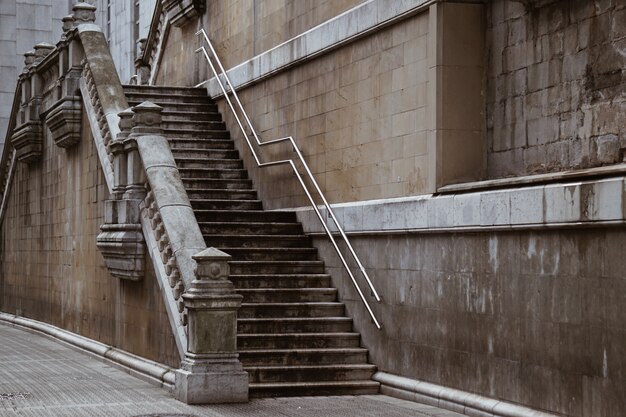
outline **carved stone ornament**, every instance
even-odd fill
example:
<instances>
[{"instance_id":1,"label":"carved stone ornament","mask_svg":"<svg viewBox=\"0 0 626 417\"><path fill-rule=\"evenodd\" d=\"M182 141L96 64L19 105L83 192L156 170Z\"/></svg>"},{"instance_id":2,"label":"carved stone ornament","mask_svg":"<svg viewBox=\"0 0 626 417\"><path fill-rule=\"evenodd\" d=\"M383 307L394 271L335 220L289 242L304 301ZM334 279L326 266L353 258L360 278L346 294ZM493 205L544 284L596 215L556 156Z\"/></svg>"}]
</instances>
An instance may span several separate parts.
<instances>
[{"instance_id":1,"label":"carved stone ornament","mask_svg":"<svg viewBox=\"0 0 626 417\"><path fill-rule=\"evenodd\" d=\"M43 135L42 134L42 123L39 121L30 121L21 125L15 129L11 137L11 141L16 151L16 156L18 160L29 164L39 160L42 154Z\"/></svg>"},{"instance_id":2,"label":"carved stone ornament","mask_svg":"<svg viewBox=\"0 0 626 417\"><path fill-rule=\"evenodd\" d=\"M74 25L77 25L85 23L94 23L96 19L95 13L97 9L96 6L90 4L85 2L81 2L76 4L72 7L73 13Z\"/></svg>"},{"instance_id":3,"label":"carved stone ornament","mask_svg":"<svg viewBox=\"0 0 626 417\"><path fill-rule=\"evenodd\" d=\"M45 118L46 124L50 130L53 140L59 147L66 148L70 147L79 142L81 136L82 102L80 96L69 96L62 98L50 108Z\"/></svg>"},{"instance_id":4,"label":"carved stone ornament","mask_svg":"<svg viewBox=\"0 0 626 417\"><path fill-rule=\"evenodd\" d=\"M141 200L130 200L105 200L105 223L100 226L101 232L97 237L96 242L97 246L104 258L105 264L111 275L117 278L135 281L143 279L145 272L145 261L146 247L142 229L139 220L139 204Z\"/></svg>"},{"instance_id":5,"label":"carved stone ornament","mask_svg":"<svg viewBox=\"0 0 626 417\"><path fill-rule=\"evenodd\" d=\"M205 10L206 4L206 0L162 0L162 6L171 24L177 27L182 27L191 20L201 15Z\"/></svg>"}]
</instances>

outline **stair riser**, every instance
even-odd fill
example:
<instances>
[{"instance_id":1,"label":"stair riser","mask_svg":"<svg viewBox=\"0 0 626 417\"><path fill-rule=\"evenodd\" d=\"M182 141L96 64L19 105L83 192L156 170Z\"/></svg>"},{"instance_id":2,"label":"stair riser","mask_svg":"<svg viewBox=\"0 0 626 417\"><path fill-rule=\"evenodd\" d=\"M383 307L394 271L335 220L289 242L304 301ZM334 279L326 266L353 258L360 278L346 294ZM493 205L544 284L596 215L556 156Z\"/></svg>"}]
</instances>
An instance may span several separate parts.
<instances>
[{"instance_id":1,"label":"stair riser","mask_svg":"<svg viewBox=\"0 0 626 417\"><path fill-rule=\"evenodd\" d=\"M218 121L204 120L198 121L176 120L170 120L166 121L163 121L163 129L178 129L201 130L205 129L208 130L225 130L226 127L223 121Z\"/></svg>"},{"instance_id":2,"label":"stair riser","mask_svg":"<svg viewBox=\"0 0 626 417\"><path fill-rule=\"evenodd\" d=\"M223 140L230 139L230 135L228 131L224 130L190 130L180 129L168 128L163 131L166 136L178 138L207 139L221 139Z\"/></svg>"},{"instance_id":3,"label":"stair riser","mask_svg":"<svg viewBox=\"0 0 626 417\"><path fill-rule=\"evenodd\" d=\"M240 224L234 223L217 223L208 225L206 224L200 224L200 228L203 234L243 234L247 235L262 234L300 235L303 233L300 224L269 223L261 223L253 224L245 222L241 222ZM237 194L240 199L250 198L254 196L241 196ZM190 198L192 198L193 192L189 192ZM212 194L218 194L213 192L212 192Z\"/></svg>"},{"instance_id":4,"label":"stair riser","mask_svg":"<svg viewBox=\"0 0 626 417\"><path fill-rule=\"evenodd\" d=\"M214 201L208 200L201 201L199 200L192 200L191 202L193 210L194 209L213 210L225 210L229 209L238 210L258 210L262 208L261 202L257 200L250 201L241 200L243 201L229 200L228 201L222 200L223 201L215 200Z\"/></svg>"},{"instance_id":5,"label":"stair riser","mask_svg":"<svg viewBox=\"0 0 626 417\"><path fill-rule=\"evenodd\" d=\"M186 189L189 191L205 189L232 189L236 190L241 189L252 189L252 181L245 179L205 179L201 180L195 179L183 179L183 183Z\"/></svg>"},{"instance_id":6,"label":"stair riser","mask_svg":"<svg viewBox=\"0 0 626 417\"><path fill-rule=\"evenodd\" d=\"M210 211L204 212L200 211L195 213L196 217L199 221L208 221L215 222L219 221L226 222L257 222L261 221L286 223L291 222L296 223L296 219L294 213L282 212L254 211ZM187 180L183 180L184 184Z\"/></svg>"},{"instance_id":7,"label":"stair riser","mask_svg":"<svg viewBox=\"0 0 626 417\"><path fill-rule=\"evenodd\" d=\"M340 304L336 306L330 307L300 306L294 307L275 306L267 304L253 307L247 306L242 306L238 311L238 317L243 318L284 318L307 317L334 317L343 316L344 312L344 307Z\"/></svg>"},{"instance_id":8,"label":"stair riser","mask_svg":"<svg viewBox=\"0 0 626 417\"><path fill-rule=\"evenodd\" d=\"M238 249L223 247L219 247L217 248L224 251L232 256L234 260L241 261L317 261L317 252L306 253L296 252L295 253L284 251L274 251L260 252L249 248L240 250Z\"/></svg>"},{"instance_id":9,"label":"stair riser","mask_svg":"<svg viewBox=\"0 0 626 417\"><path fill-rule=\"evenodd\" d=\"M243 164L241 160L211 159L213 160L194 160L190 161L178 160L176 162L179 169L187 170L191 171L193 169L234 169L239 170L243 168Z\"/></svg>"},{"instance_id":10,"label":"stair riser","mask_svg":"<svg viewBox=\"0 0 626 417\"><path fill-rule=\"evenodd\" d=\"M237 341L238 350L267 349L293 349L300 348L313 349L336 348L359 348L359 336L353 336L332 337L299 335L290 337L254 336L239 335Z\"/></svg>"},{"instance_id":11,"label":"stair riser","mask_svg":"<svg viewBox=\"0 0 626 417\"><path fill-rule=\"evenodd\" d=\"M328 288L330 284L330 278L270 278L261 279L249 278L238 278L232 275L228 278L232 281L236 288L241 289L281 288Z\"/></svg>"},{"instance_id":12,"label":"stair riser","mask_svg":"<svg viewBox=\"0 0 626 417\"><path fill-rule=\"evenodd\" d=\"M180 170L181 176L184 182L186 180L190 180L219 179L247 179L247 173L245 170L237 169L221 169L186 169Z\"/></svg>"},{"instance_id":13,"label":"stair riser","mask_svg":"<svg viewBox=\"0 0 626 417\"><path fill-rule=\"evenodd\" d=\"M212 159L239 159L238 151L234 150L222 149L195 149L195 150L180 148L175 148L171 150L175 159L183 158Z\"/></svg>"},{"instance_id":14,"label":"stair riser","mask_svg":"<svg viewBox=\"0 0 626 417\"><path fill-rule=\"evenodd\" d=\"M367 362L367 352L357 353L325 354L323 353L311 353L294 350L287 354L266 352L259 354L244 352L239 352L239 357L244 367L251 366L272 366L283 365L287 366L326 365L341 363L342 364L361 364Z\"/></svg>"},{"instance_id":15,"label":"stair riser","mask_svg":"<svg viewBox=\"0 0 626 417\"><path fill-rule=\"evenodd\" d=\"M244 370L249 373L249 382L293 382L316 381L332 381L367 380L372 378L374 371L357 369L349 370L320 369L312 370L292 370L288 369L268 370L253 370L244 366Z\"/></svg>"},{"instance_id":16,"label":"stair riser","mask_svg":"<svg viewBox=\"0 0 626 417\"><path fill-rule=\"evenodd\" d=\"M256 200L257 198L256 192L253 190L229 190L225 189L221 190L220 189L210 190L188 189L187 192L189 199L202 199L233 200Z\"/></svg>"},{"instance_id":17,"label":"stair riser","mask_svg":"<svg viewBox=\"0 0 626 417\"><path fill-rule=\"evenodd\" d=\"M231 264L231 274L301 274L299 273L308 274L324 273L324 269L323 265L319 266L311 265L258 265L254 264L248 265L235 265Z\"/></svg>"},{"instance_id":18,"label":"stair riser","mask_svg":"<svg viewBox=\"0 0 626 417\"><path fill-rule=\"evenodd\" d=\"M270 387L268 388L260 386L258 387L250 387L249 394L250 398L267 398L282 397L305 396L325 396L348 395L375 395L379 393L379 386L349 387L337 387L333 386L327 387L303 387L297 386L285 388L286 387L276 388Z\"/></svg>"},{"instance_id":19,"label":"stair riser","mask_svg":"<svg viewBox=\"0 0 626 417\"><path fill-rule=\"evenodd\" d=\"M201 103L170 102L159 102L154 104L156 104L162 107L164 113L171 111L179 112L184 111L191 113L216 113L218 110L217 105L213 104ZM142 103L145 100L137 100L129 99L128 102L129 106L132 107Z\"/></svg>"},{"instance_id":20,"label":"stair riser","mask_svg":"<svg viewBox=\"0 0 626 417\"><path fill-rule=\"evenodd\" d=\"M211 100L207 95L206 89L202 88L169 87L164 87L160 86L156 87L153 86L147 87L127 85L123 87L125 93L130 96L140 94L143 96L148 95L152 93L161 94L196 96L204 97L205 100ZM153 95L154 98L157 95Z\"/></svg>"},{"instance_id":21,"label":"stair riser","mask_svg":"<svg viewBox=\"0 0 626 417\"><path fill-rule=\"evenodd\" d=\"M256 322L248 322L238 321L238 333L291 333L295 332L304 333L335 332L348 332L352 331L352 324L351 320L340 321L330 320L326 321L322 320L300 323L302 322L294 322L275 320L270 321Z\"/></svg>"},{"instance_id":22,"label":"stair riser","mask_svg":"<svg viewBox=\"0 0 626 417\"><path fill-rule=\"evenodd\" d=\"M192 95L186 95L184 98L174 94L165 94L161 95L149 94L140 94L131 92L126 94L128 102L140 102L149 101L157 105L166 104L178 104L182 103L187 105L192 104L207 104L208 96Z\"/></svg>"},{"instance_id":23,"label":"stair riser","mask_svg":"<svg viewBox=\"0 0 626 417\"><path fill-rule=\"evenodd\" d=\"M239 292L243 297L243 302L260 303L300 302L335 302L337 299L336 293L326 294L328 293L284 293L280 292L276 293L265 293L261 290L257 292Z\"/></svg>"},{"instance_id":24,"label":"stair riser","mask_svg":"<svg viewBox=\"0 0 626 417\"><path fill-rule=\"evenodd\" d=\"M216 121L218 122L223 121L220 113L216 112L188 112L166 111L162 111L162 122L173 122L182 121L191 122L196 121L200 122L211 121Z\"/></svg>"},{"instance_id":25,"label":"stair riser","mask_svg":"<svg viewBox=\"0 0 626 417\"><path fill-rule=\"evenodd\" d=\"M310 238L304 236L294 235L289 236L295 238L290 239L283 237L274 238L270 235L263 236L259 234L259 240L251 240L247 237L243 238L239 236L234 235L230 236L205 236L205 241L208 246L223 247L245 247L268 248L273 247L294 248L311 247Z\"/></svg>"},{"instance_id":26,"label":"stair riser","mask_svg":"<svg viewBox=\"0 0 626 417\"><path fill-rule=\"evenodd\" d=\"M173 138L168 138L173 154L187 150L193 149L194 151L198 149L207 150L213 150L217 149L224 150L234 150L234 143L229 139L225 139L221 140L217 139L213 139Z\"/></svg>"}]
</instances>

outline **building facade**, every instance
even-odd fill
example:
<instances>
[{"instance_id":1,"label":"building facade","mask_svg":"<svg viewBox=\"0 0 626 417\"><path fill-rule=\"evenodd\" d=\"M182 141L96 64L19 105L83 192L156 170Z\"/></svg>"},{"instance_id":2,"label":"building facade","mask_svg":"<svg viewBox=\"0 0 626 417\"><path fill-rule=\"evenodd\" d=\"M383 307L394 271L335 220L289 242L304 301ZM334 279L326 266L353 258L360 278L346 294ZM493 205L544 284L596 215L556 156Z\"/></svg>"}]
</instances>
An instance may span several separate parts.
<instances>
[{"instance_id":1,"label":"building facade","mask_svg":"<svg viewBox=\"0 0 626 417\"><path fill-rule=\"evenodd\" d=\"M626 350L624 258L626 207L626 3L620 0L495 0L491 1L385 0L301 1L297 0L120 2L100 0L96 14L121 83L204 88L216 104L265 211L293 211L311 239L377 373L373 377L383 393L446 407L472 415L620 416L626 413ZM4 150L0 294L0 311L49 323L175 368L180 367L180 320L166 285L160 285L160 236L151 245L150 218L138 229L145 240L145 274L140 282L120 279L96 241L112 220L109 209L120 169L105 136L124 131L115 109L131 103L108 77L99 78L85 26L76 25L87 60L94 81L80 86L83 99L82 128L75 148L55 148L52 131L46 129L39 162L19 163ZM320 205L323 225L289 166L259 167L250 146L263 163L295 158L289 145L255 146L254 135L240 132L241 112L237 119L199 47L209 47L197 33L204 28L261 142L292 136L382 300L371 296L353 260L348 261L373 309L370 315L326 232L338 236L341 253L350 255L328 210ZM200 248L184 241L204 223L197 212L170 226L162 208L166 233L173 242L181 229L181 251L174 250L187 290L184 261L194 265L189 254ZM157 190L177 181L150 177L158 165L136 139L153 201L160 199ZM21 124L8 98L0 116L18 130ZM55 22L42 40L55 45L63 31ZM11 82L2 77L3 95L13 97L19 61ZM87 91L104 105L90 117ZM19 12L6 7L7 19L21 22ZM186 208L193 190L175 203ZM19 44L5 41L14 57ZM147 199L140 212L154 210Z\"/></svg>"}]
</instances>

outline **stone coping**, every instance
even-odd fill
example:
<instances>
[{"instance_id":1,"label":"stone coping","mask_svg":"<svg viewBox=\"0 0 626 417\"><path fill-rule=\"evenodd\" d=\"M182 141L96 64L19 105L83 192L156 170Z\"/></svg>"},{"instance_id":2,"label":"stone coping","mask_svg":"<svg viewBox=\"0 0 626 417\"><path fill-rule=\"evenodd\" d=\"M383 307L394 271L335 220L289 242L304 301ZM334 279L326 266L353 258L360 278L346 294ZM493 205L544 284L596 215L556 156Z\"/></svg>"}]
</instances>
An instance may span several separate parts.
<instances>
[{"instance_id":1,"label":"stone coping","mask_svg":"<svg viewBox=\"0 0 626 417\"><path fill-rule=\"evenodd\" d=\"M626 176L607 179L544 185L488 191L476 191L459 194L431 195L335 204L331 206L347 234L379 234L441 232L478 232L487 231L576 227L626 226ZM322 234L323 229L312 208L295 208L298 218L302 223L306 234ZM336 229L332 220L326 220L332 231ZM319 208L325 218L329 217L324 208Z\"/></svg>"},{"instance_id":2,"label":"stone coping","mask_svg":"<svg viewBox=\"0 0 626 417\"><path fill-rule=\"evenodd\" d=\"M166 389L172 392L175 381L174 369L164 365L141 357L111 346L43 322L2 312L0 312L0 321L15 327L19 327L31 332L41 334L61 342L75 349L86 353L147 382Z\"/></svg>"},{"instance_id":3,"label":"stone coping","mask_svg":"<svg viewBox=\"0 0 626 417\"><path fill-rule=\"evenodd\" d=\"M519 405L498 400L464 391L446 387L431 383L412 379L378 371L372 378L381 383L381 394L437 407L472 416L491 417L556 417L557 415L544 412Z\"/></svg>"}]
</instances>

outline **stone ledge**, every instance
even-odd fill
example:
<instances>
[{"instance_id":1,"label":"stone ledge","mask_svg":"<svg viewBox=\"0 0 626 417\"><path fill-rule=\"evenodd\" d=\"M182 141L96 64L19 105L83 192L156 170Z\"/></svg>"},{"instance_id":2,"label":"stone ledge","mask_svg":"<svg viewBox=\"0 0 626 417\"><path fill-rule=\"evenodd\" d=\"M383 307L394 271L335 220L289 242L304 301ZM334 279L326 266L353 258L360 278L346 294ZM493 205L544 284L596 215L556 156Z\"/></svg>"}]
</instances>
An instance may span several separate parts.
<instances>
[{"instance_id":1,"label":"stone ledge","mask_svg":"<svg viewBox=\"0 0 626 417\"><path fill-rule=\"evenodd\" d=\"M626 224L626 176L608 179L497 190L435 196L431 195L347 203L333 204L333 210L347 234L392 234L414 232L478 232L490 230L532 229L611 226ZM303 207L294 209L307 234L324 233L313 208ZM332 221L327 219L331 232L336 230ZM322 215L327 218L326 210L321 208Z\"/></svg>"}]
</instances>

